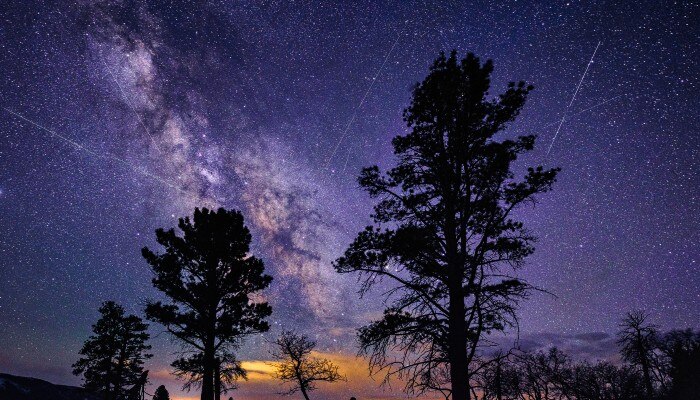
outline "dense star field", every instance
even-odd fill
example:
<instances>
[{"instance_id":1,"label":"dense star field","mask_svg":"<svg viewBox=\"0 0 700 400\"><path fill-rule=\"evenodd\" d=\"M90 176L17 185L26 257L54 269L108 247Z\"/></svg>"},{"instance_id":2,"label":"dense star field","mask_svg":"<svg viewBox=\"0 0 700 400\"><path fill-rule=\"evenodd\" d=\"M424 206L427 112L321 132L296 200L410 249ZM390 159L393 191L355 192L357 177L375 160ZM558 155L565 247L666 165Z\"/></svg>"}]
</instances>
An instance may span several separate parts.
<instances>
[{"instance_id":1,"label":"dense star field","mask_svg":"<svg viewBox=\"0 0 700 400\"><path fill-rule=\"evenodd\" d=\"M407 131L401 117L413 84L421 80L440 51L472 52L495 65L491 94L501 93L509 81L525 80L536 87L521 115L506 134L537 133L536 149L521 162L563 168L554 190L520 215L539 241L521 274L553 295L536 294L522 306L520 332L523 345L535 348L555 343L579 356L608 357L613 353L618 320L629 310L644 309L660 327L700 328L700 234L697 217L700 212L700 133L697 119L699 7L691 2L641 1L619 2L426 2L234 2L78 1L74 2L8 1L0 7L0 372L33 376L69 385L81 382L69 372L103 301L114 300L139 315L146 300L160 296L150 285L151 272L141 256L141 247L156 248L154 229L171 227L199 206L241 209L254 237L253 253L263 259L274 281L265 295L273 307L270 333L249 339L240 353L252 375L233 396L242 399L270 398L279 385L268 376L269 342L284 328L303 332L319 342L319 350L339 363L349 382L318 390L319 398L383 398L401 394L367 378L366 363L356 359L355 330L382 312L381 289L359 299L356 276L336 274L331 264L370 220L372 201L358 187L356 177L362 166L377 164L383 168L393 165L390 138ZM154 356L148 363L153 383L165 383L176 397L198 396L182 391L167 370L177 347L152 324Z\"/></svg>"}]
</instances>

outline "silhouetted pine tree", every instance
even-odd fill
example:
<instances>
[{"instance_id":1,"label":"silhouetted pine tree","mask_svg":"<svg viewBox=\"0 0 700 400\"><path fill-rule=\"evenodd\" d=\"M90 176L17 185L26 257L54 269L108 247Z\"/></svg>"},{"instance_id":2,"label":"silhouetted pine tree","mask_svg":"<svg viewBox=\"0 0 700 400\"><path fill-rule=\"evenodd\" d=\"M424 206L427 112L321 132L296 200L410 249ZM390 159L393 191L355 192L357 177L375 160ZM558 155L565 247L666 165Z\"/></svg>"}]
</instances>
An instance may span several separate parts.
<instances>
[{"instance_id":1,"label":"silhouetted pine tree","mask_svg":"<svg viewBox=\"0 0 700 400\"><path fill-rule=\"evenodd\" d=\"M172 364L180 371L201 380L201 400L212 400L221 393L217 371L220 364L216 358L228 357L246 335L267 331L270 327L265 320L272 312L268 303L254 300L252 296L269 286L272 278L265 274L263 261L248 254L251 236L240 212L221 209L215 212L205 208L195 210L193 218L180 218L178 226L183 235L178 235L173 229L156 231L157 242L165 248L165 253L157 254L147 248L143 248L143 255L155 274L152 284L169 298L169 302L150 302L146 308L146 315L150 319L161 324L188 350L188 354Z\"/></svg>"},{"instance_id":2,"label":"silhouetted pine tree","mask_svg":"<svg viewBox=\"0 0 700 400\"><path fill-rule=\"evenodd\" d=\"M170 400L169 393L164 385L160 385L155 391L152 400Z\"/></svg>"},{"instance_id":3,"label":"silhouetted pine tree","mask_svg":"<svg viewBox=\"0 0 700 400\"><path fill-rule=\"evenodd\" d=\"M146 330L148 326L138 317L134 315L125 315L124 308L112 301L108 301L103 303L99 310L101 316L92 328L93 334L84 344L80 352L81 357L73 366L73 374L78 375L83 374L83 386L87 389L104 393L105 400L114 400L123 398L131 387L142 377L144 360L152 356L146 352L151 348L145 343L149 336Z\"/></svg>"},{"instance_id":4,"label":"silhouetted pine tree","mask_svg":"<svg viewBox=\"0 0 700 400\"><path fill-rule=\"evenodd\" d=\"M549 191L559 169L530 168L523 179L515 180L511 165L519 155L533 149L535 137L531 135L505 140L496 137L520 112L532 87L522 82L510 84L504 93L494 98L487 97L493 65L490 60L483 64L471 53L460 62L454 51L448 58L443 53L436 59L424 81L416 86L410 106L404 112L404 119L411 131L392 140L398 164L384 176L376 166L363 169L359 184L373 197L381 199L374 209L374 224L360 233L343 256L336 261L335 267L340 273L359 272L364 278L361 293L381 279L389 279L398 287L389 293L394 301L385 311L383 318L361 329L359 335L362 350L371 356L371 365L406 378L408 392L438 390L451 393L454 400L470 398L470 366L485 335L515 323L515 310L518 300L524 298L531 287L521 280L510 275L511 267L518 267L533 250L533 238L513 216L513 211L524 205L533 203L537 194ZM403 352L406 358L388 358L393 352Z\"/></svg>"}]
</instances>

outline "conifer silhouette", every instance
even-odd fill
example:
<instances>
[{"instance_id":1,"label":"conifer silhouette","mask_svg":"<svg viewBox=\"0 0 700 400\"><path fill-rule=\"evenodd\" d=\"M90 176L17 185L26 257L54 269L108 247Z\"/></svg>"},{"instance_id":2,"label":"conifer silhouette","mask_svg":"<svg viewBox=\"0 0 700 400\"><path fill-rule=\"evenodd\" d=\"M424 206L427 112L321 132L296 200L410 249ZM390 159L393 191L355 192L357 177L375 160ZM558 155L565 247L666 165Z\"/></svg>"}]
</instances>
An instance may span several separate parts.
<instances>
[{"instance_id":1,"label":"conifer silhouette","mask_svg":"<svg viewBox=\"0 0 700 400\"><path fill-rule=\"evenodd\" d=\"M233 380L242 375L233 353L246 335L267 331L269 326L265 319L273 312L267 302L257 300L253 297L269 286L272 278L264 273L264 264L261 260L249 254L251 237L240 212L221 209L213 211L204 208L195 210L193 218L180 218L178 225L182 235L177 234L174 229L156 231L157 242L165 248L164 254L157 254L145 247L142 252L144 257L154 272L153 285L169 299L165 302L149 302L146 308L146 315L150 320L160 323L187 351L173 363L177 374L187 379L186 388L194 384L201 385L201 400L212 400L231 387L221 387L226 381L221 379L221 367L224 361L232 368L230 376Z\"/></svg>"},{"instance_id":2,"label":"conifer silhouette","mask_svg":"<svg viewBox=\"0 0 700 400\"><path fill-rule=\"evenodd\" d=\"M152 400L170 400L169 393L164 385L160 385L155 391Z\"/></svg>"},{"instance_id":3,"label":"conifer silhouette","mask_svg":"<svg viewBox=\"0 0 700 400\"><path fill-rule=\"evenodd\" d=\"M532 88L523 82L510 84L505 92L493 98L487 98L493 66L490 60L483 63L471 53L459 62L454 51L449 56L442 54L435 60L427 77L415 87L410 105L404 112L404 120L410 129L408 134L392 139L397 165L383 175L376 166L362 169L359 184L373 197L379 199L373 214L375 224L360 232L343 256L336 261L335 268L342 273L357 272L363 279L362 294L379 280L388 279L397 286L388 295L394 301L385 310L382 318L359 330L362 351L370 356L372 368L386 369L388 377L397 374L406 380L408 393L435 390L450 394L453 400L470 399L471 366L485 336L515 324L517 302L526 297L532 286L511 274L533 251L534 238L514 216L513 211L536 201L536 195L549 191L559 169L529 168L521 180L515 178L511 164L521 155L533 149L536 136L528 135L503 140L500 134L519 114ZM397 351L406 357L392 357Z\"/></svg>"},{"instance_id":4,"label":"conifer silhouette","mask_svg":"<svg viewBox=\"0 0 700 400\"><path fill-rule=\"evenodd\" d=\"M105 400L115 400L122 399L132 386L136 385L144 373L143 368L144 361L152 356L146 352L152 347L144 343L149 339L149 335L146 331L148 327L140 318L134 315L125 315L124 308L112 301L108 301L103 303L99 310L101 316L92 328L93 334L84 344L80 352L81 357L73 366L73 374L78 375L83 375L83 386L89 390L102 393Z\"/></svg>"}]
</instances>

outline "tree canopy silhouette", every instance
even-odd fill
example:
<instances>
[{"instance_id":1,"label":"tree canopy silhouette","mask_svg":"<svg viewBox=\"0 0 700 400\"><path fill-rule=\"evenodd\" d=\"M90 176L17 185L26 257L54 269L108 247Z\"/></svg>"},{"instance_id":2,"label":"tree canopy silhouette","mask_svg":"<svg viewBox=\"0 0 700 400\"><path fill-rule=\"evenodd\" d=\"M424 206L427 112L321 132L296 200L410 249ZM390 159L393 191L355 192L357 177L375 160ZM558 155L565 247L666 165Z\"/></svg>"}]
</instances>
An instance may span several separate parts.
<instances>
[{"instance_id":1,"label":"tree canopy silhouette","mask_svg":"<svg viewBox=\"0 0 700 400\"><path fill-rule=\"evenodd\" d=\"M375 224L360 232L343 256L334 263L340 273L359 272L363 279L360 291L364 292L380 279L390 279L396 286L388 294L393 301L380 319L360 329L359 336L362 352L370 355L372 367L388 370L387 377L397 374L407 380L407 392L438 390L448 393L456 400L469 399L470 367L486 335L516 323L515 308L519 299L526 297L532 286L508 273L533 252L534 238L512 214L519 207L535 201L536 195L550 190L559 169L529 168L523 179L516 180L511 165L519 155L533 149L535 135L500 140L494 137L518 116L532 87L522 82L509 84L507 90L494 98L487 97L493 66L491 60L483 63L471 53L459 62L455 51L448 56L442 53L434 62L427 77L415 87L410 105L404 112L404 120L410 129L408 134L392 139L397 165L383 175L376 166L362 169L359 184L373 197L380 199L372 214ZM397 351L404 356L392 357Z\"/></svg>"},{"instance_id":2,"label":"tree canopy silhouette","mask_svg":"<svg viewBox=\"0 0 700 400\"><path fill-rule=\"evenodd\" d=\"M670 331L664 334L660 333L657 326L649 322L648 314L642 311L634 311L627 314L620 324L621 329L618 333L618 342L622 359L638 372L642 378L645 397L651 399L700 399L700 333L690 329Z\"/></svg>"},{"instance_id":3,"label":"tree canopy silhouette","mask_svg":"<svg viewBox=\"0 0 700 400\"><path fill-rule=\"evenodd\" d=\"M286 394L290 395L300 391L305 399L309 400L309 392L316 390L316 382L326 382L330 383L345 379L338 371L338 366L326 359L312 357L311 353L317 344L303 335L298 335L289 331L284 331L274 343L276 349L271 353L278 362L275 377L286 383L291 383L292 387Z\"/></svg>"},{"instance_id":4,"label":"tree canopy silhouette","mask_svg":"<svg viewBox=\"0 0 700 400\"><path fill-rule=\"evenodd\" d=\"M267 331L270 327L265 320L271 313L271 307L265 302L257 300L254 296L269 286L272 278L265 274L263 261L249 254L251 235L240 212L221 209L214 211L196 208L192 220L188 217L179 219L178 227L183 235L178 235L174 229L156 231L157 242L164 247L165 253L157 254L145 247L142 252L154 272L153 285L167 296L168 302L149 302L146 307L146 314L149 319L163 325L167 331L183 345L185 350L182 356L172 364L177 374L188 379L186 388L194 382L201 384L201 400L212 400L231 387L222 387L221 370L233 372L228 376L235 377L242 376L233 353L246 335Z\"/></svg>"},{"instance_id":5,"label":"tree canopy silhouette","mask_svg":"<svg viewBox=\"0 0 700 400\"><path fill-rule=\"evenodd\" d=\"M152 400L170 400L169 393L164 385L160 385L155 391Z\"/></svg>"},{"instance_id":6,"label":"tree canopy silhouette","mask_svg":"<svg viewBox=\"0 0 700 400\"><path fill-rule=\"evenodd\" d=\"M667 377L668 384L666 390L669 399L677 399L700 400L700 331L694 331L690 329L683 330L673 330L664 335L659 345L660 350L663 356L662 370Z\"/></svg>"},{"instance_id":7,"label":"tree canopy silhouette","mask_svg":"<svg viewBox=\"0 0 700 400\"><path fill-rule=\"evenodd\" d=\"M84 344L80 352L81 357L73 366L73 374L78 375L83 374L83 385L86 389L102 393L105 400L111 400L122 399L128 392L130 388L138 383L144 373L143 368L144 361L152 356L146 353L151 347L145 343L150 336L146 331L148 327L137 315L125 315L124 308L112 301L108 301L103 303L99 310L101 315L97 322L92 326L93 333Z\"/></svg>"}]
</instances>

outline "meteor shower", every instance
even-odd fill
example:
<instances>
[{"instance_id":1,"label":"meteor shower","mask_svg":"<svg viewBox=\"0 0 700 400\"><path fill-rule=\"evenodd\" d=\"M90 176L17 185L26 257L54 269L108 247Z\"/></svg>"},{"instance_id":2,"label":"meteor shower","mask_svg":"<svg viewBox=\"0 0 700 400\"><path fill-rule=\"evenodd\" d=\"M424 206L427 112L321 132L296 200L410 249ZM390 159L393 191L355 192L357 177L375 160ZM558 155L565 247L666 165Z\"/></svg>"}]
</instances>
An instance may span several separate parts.
<instances>
[{"instance_id":1,"label":"meteor shower","mask_svg":"<svg viewBox=\"0 0 700 400\"><path fill-rule=\"evenodd\" d=\"M700 126L698 119L700 3L692 1L565 0L499 1L417 0L344 1L212 0L5 0L0 3L0 400L700 400Z\"/></svg>"}]
</instances>

